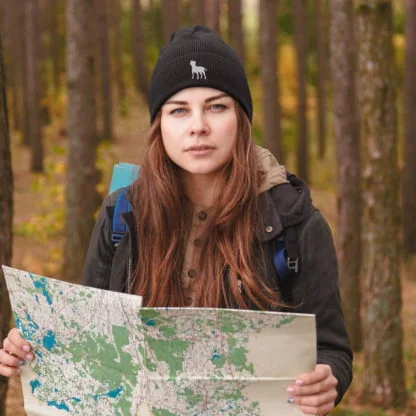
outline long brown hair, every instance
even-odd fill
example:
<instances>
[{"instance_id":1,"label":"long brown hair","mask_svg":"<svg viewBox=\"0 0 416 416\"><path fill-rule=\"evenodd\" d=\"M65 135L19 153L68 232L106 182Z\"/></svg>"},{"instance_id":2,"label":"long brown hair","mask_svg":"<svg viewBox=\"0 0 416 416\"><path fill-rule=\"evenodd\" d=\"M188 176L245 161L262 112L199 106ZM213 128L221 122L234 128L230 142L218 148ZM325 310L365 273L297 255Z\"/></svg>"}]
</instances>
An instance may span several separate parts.
<instances>
[{"instance_id":1,"label":"long brown hair","mask_svg":"<svg viewBox=\"0 0 416 416\"><path fill-rule=\"evenodd\" d=\"M269 309L281 305L278 293L265 285L258 274L258 255L255 255L255 247L260 247L256 234L257 219L257 197L260 178L254 142L251 137L251 128L248 117L236 102L237 128L237 137L231 160L223 167L213 218L202 240L199 261L200 274L195 287L195 305L201 307L231 307L248 308L250 303L254 308ZM149 132L149 147L143 160L140 179L133 185L132 202L136 225L138 256L133 275L134 292L143 296L144 306L185 306L185 298L182 286L182 272L188 232L191 225L187 219L186 199L180 177L179 167L169 159L163 145L160 126L161 116L159 112Z\"/></svg>"}]
</instances>

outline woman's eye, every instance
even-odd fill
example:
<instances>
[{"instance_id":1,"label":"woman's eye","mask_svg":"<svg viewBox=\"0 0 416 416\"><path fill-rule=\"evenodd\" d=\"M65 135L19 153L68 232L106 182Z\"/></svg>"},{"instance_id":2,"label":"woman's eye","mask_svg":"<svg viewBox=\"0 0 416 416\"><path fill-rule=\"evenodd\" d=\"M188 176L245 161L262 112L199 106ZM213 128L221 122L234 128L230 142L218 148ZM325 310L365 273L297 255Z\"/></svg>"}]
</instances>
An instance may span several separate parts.
<instances>
[{"instance_id":1,"label":"woman's eye","mask_svg":"<svg viewBox=\"0 0 416 416\"><path fill-rule=\"evenodd\" d=\"M173 110L169 113L172 114L181 114L185 112L185 109L183 108L177 108Z\"/></svg>"},{"instance_id":2,"label":"woman's eye","mask_svg":"<svg viewBox=\"0 0 416 416\"><path fill-rule=\"evenodd\" d=\"M226 107L226 106L222 104L212 104L210 108L215 111L221 111L227 108Z\"/></svg>"}]
</instances>

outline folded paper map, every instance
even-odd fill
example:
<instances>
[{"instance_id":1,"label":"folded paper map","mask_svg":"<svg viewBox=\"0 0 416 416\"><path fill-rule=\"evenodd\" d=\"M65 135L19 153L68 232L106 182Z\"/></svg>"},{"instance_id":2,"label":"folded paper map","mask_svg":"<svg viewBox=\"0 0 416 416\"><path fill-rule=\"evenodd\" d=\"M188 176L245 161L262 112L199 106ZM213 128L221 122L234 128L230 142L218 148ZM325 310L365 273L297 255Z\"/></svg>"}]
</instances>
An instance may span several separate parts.
<instances>
[{"instance_id":1,"label":"folded paper map","mask_svg":"<svg viewBox=\"0 0 416 416\"><path fill-rule=\"evenodd\" d=\"M316 362L316 335L314 315L222 309L188 308L141 308L141 297L86 287L44 277L7 267L3 267L17 328L33 347L36 359L23 365L21 378L24 394L25 410L29 416L57 415L110 416L118 415L135 416L250 416L303 415L296 405L287 403L286 387L298 376L313 369Z\"/></svg>"}]
</instances>

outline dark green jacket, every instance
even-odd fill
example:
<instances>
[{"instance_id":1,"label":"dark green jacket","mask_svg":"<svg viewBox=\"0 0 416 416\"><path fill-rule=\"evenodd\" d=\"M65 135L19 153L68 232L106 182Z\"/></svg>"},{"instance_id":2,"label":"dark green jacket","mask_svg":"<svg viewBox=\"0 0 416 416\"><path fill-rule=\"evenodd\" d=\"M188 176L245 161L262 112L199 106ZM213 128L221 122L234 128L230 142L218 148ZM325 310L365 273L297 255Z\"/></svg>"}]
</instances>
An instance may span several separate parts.
<instances>
[{"instance_id":1,"label":"dark green jacket","mask_svg":"<svg viewBox=\"0 0 416 416\"><path fill-rule=\"evenodd\" d=\"M337 388L338 392L337 403L341 400L352 380L352 354L345 328L343 315L340 304L337 261L331 232L327 223L319 212L311 203L308 188L299 181L296 188L291 183L278 185L259 195L259 213L261 220L258 232L266 267L262 275L265 282L271 287L279 286L279 279L273 261L277 239L282 236L283 224L295 224L298 251L300 256L300 269L298 273L285 280L285 298L293 307L286 310L290 312L315 314L317 329L317 363L330 365L338 383ZM120 292L128 292L131 272L136 262L137 255L134 218L131 212L123 215L129 228L116 250L111 243L111 221L117 192L105 198L92 235L85 265L83 283L88 286Z\"/></svg>"}]
</instances>

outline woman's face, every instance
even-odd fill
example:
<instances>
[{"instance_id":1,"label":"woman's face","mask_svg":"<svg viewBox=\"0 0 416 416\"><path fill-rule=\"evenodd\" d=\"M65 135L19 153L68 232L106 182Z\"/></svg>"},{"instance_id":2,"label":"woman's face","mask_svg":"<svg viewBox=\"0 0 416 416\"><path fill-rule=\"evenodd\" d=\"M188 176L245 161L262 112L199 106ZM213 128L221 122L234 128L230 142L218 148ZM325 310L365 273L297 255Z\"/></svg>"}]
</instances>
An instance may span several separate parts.
<instances>
[{"instance_id":1,"label":"woman's face","mask_svg":"<svg viewBox=\"0 0 416 416\"><path fill-rule=\"evenodd\" d=\"M237 131L237 120L235 102L231 97L219 90L208 88L197 87L182 90L169 98L162 107L161 124L161 130L164 147L170 159L182 169L184 175L202 175L214 179L223 166L230 160L235 143Z\"/></svg>"}]
</instances>

